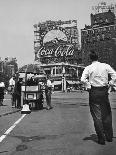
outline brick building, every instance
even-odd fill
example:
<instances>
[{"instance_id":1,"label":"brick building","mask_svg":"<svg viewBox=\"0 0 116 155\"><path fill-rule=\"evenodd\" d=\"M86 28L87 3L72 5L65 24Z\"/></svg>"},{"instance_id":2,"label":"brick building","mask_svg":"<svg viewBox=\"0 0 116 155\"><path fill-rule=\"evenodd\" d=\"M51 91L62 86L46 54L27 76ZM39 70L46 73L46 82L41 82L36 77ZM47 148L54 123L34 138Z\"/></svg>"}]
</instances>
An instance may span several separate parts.
<instances>
[{"instance_id":1,"label":"brick building","mask_svg":"<svg viewBox=\"0 0 116 155\"><path fill-rule=\"evenodd\" d=\"M114 12L114 9L113 12L110 8L106 10L108 11L101 10L103 11L101 12L98 11L97 13L93 14L90 15L91 21L91 25L87 26L86 24L84 29L81 29L81 42L82 58L82 62L86 65L90 64L90 61L88 55L91 50L95 50L98 53L99 59L102 63L103 62L110 64L115 70L116 68L116 16Z\"/></svg>"}]
</instances>

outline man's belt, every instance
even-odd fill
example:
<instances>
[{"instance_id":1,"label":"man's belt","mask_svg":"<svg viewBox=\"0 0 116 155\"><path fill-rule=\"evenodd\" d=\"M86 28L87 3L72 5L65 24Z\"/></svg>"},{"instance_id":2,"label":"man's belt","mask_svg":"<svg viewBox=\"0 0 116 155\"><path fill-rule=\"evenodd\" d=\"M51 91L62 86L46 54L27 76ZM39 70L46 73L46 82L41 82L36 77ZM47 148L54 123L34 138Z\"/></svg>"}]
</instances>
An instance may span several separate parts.
<instances>
[{"instance_id":1,"label":"man's belt","mask_svg":"<svg viewBox=\"0 0 116 155\"><path fill-rule=\"evenodd\" d=\"M103 86L99 87L91 86L91 89L96 89L101 90L108 89L108 86Z\"/></svg>"}]
</instances>

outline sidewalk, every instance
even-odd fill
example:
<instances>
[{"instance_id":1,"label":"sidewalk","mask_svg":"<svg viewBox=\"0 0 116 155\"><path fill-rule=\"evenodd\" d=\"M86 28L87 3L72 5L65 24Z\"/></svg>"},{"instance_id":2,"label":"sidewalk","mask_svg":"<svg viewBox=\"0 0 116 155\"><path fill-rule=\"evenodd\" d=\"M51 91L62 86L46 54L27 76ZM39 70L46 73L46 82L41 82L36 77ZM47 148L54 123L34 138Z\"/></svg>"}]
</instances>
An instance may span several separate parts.
<instances>
[{"instance_id":1,"label":"sidewalk","mask_svg":"<svg viewBox=\"0 0 116 155\"><path fill-rule=\"evenodd\" d=\"M10 114L20 111L20 109L12 108L11 101L11 96L8 94L4 96L4 99L3 106L0 106L0 117Z\"/></svg>"}]
</instances>

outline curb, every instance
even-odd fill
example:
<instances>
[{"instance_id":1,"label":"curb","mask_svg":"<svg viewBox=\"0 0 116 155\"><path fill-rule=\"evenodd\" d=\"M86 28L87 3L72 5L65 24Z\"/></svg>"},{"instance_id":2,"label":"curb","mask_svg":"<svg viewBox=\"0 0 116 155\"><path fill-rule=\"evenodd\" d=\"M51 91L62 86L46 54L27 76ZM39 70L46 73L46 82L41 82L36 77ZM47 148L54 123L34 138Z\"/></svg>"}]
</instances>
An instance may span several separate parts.
<instances>
[{"instance_id":1,"label":"curb","mask_svg":"<svg viewBox=\"0 0 116 155\"><path fill-rule=\"evenodd\" d=\"M19 110L14 111L1 114L0 117L8 115L14 113L21 111L21 109L17 109Z\"/></svg>"}]
</instances>

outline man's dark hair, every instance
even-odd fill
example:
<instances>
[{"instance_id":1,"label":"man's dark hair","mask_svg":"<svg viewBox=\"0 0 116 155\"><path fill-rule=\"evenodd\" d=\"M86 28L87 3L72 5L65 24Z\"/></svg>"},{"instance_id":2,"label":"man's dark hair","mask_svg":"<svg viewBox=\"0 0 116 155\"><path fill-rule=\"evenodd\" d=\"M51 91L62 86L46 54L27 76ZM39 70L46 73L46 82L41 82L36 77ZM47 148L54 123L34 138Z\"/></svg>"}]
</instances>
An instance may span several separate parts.
<instances>
[{"instance_id":1,"label":"man's dark hair","mask_svg":"<svg viewBox=\"0 0 116 155\"><path fill-rule=\"evenodd\" d=\"M92 62L93 61L97 61L98 59L98 55L93 51L91 51L89 55L89 56Z\"/></svg>"}]
</instances>

